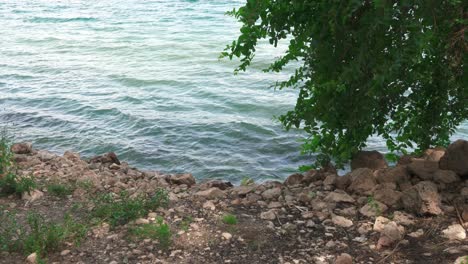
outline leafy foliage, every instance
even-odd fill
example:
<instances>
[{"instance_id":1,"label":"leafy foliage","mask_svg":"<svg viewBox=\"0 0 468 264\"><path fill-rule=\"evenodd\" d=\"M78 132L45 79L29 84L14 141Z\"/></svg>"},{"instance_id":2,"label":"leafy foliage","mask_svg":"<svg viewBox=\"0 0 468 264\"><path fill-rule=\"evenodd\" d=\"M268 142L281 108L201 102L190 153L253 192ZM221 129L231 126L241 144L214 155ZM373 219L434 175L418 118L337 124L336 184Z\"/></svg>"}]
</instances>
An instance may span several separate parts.
<instances>
[{"instance_id":1,"label":"leafy foliage","mask_svg":"<svg viewBox=\"0 0 468 264\"><path fill-rule=\"evenodd\" d=\"M293 87L300 90L295 109L281 116L280 120L286 128L302 127L309 135L303 146L304 153L320 153L318 159L323 166L333 158L339 164L347 160L358 150L366 146L369 135L378 135L384 138L390 151L404 151L416 147L423 149L434 146L448 144L449 137L468 115L468 84L465 72L467 44L465 38L467 20L466 2L459 0L431 1L393 1L371 0L351 1L273 0L247 0L245 6L227 13L238 19L242 24L239 38L228 46L221 56L231 58L240 57L240 64L236 71L245 71L252 62L259 40L266 39L275 47L282 41L289 41L288 48L284 55L275 60L265 71L280 72L288 65L297 68L288 80L276 83L277 88Z\"/></svg>"}]
</instances>

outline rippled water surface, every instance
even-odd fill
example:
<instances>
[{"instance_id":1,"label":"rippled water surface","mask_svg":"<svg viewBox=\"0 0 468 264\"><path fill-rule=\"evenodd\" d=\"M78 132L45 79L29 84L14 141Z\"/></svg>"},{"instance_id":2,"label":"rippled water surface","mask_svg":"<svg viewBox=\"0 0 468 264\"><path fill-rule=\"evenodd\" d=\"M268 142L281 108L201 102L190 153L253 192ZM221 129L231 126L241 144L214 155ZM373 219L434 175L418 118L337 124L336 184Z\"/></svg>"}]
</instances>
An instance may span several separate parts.
<instances>
[{"instance_id":1,"label":"rippled water surface","mask_svg":"<svg viewBox=\"0 0 468 264\"><path fill-rule=\"evenodd\" d=\"M240 5L245 1L231 0L155 0L151 1L131 0L73 0L63 1L41 0L1 0L0 8L0 122L14 126L17 140L27 139L34 142L35 146L61 152L71 149L88 156L115 150L121 159L141 168L175 172L189 171L199 178L222 177L236 181L247 175L257 179L282 178L308 160L299 154L300 132L285 133L273 117L293 108L295 101L295 91L275 91L268 88L274 81L286 78L288 74L267 75L259 71L282 51L269 48L258 53L256 65L249 72L234 76L233 71L236 63L218 59L219 54L227 43L234 39L239 27L232 18L225 16L224 12ZM371 148L381 149L384 145L377 138L370 141ZM468 131L463 127L457 136L466 136Z\"/></svg>"}]
</instances>

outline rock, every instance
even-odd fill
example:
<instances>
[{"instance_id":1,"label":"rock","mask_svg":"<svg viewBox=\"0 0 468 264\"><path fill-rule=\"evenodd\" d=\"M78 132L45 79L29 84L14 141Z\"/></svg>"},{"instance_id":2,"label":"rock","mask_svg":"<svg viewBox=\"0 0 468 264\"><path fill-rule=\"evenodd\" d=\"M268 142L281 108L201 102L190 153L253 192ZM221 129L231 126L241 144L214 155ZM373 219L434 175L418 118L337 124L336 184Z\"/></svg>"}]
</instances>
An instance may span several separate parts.
<instances>
[{"instance_id":1,"label":"rock","mask_svg":"<svg viewBox=\"0 0 468 264\"><path fill-rule=\"evenodd\" d=\"M143 218L138 218L140 219L135 220L135 224L137 225L141 225L148 224L151 222L147 219Z\"/></svg>"},{"instance_id":2,"label":"rock","mask_svg":"<svg viewBox=\"0 0 468 264\"><path fill-rule=\"evenodd\" d=\"M395 242L399 241L404 237L404 233L405 231L403 227L399 226L395 223L395 222L391 221L386 224L381 232L381 235L377 243L377 249L393 245Z\"/></svg>"},{"instance_id":3,"label":"rock","mask_svg":"<svg viewBox=\"0 0 468 264\"><path fill-rule=\"evenodd\" d=\"M456 224L452 225L442 231L442 236L450 240L464 240L466 237L466 233L464 228L459 224Z\"/></svg>"},{"instance_id":4,"label":"rock","mask_svg":"<svg viewBox=\"0 0 468 264\"><path fill-rule=\"evenodd\" d=\"M60 255L63 256L69 255L68 254L72 251L68 250L65 250L61 251Z\"/></svg>"},{"instance_id":5,"label":"rock","mask_svg":"<svg viewBox=\"0 0 468 264\"><path fill-rule=\"evenodd\" d=\"M43 150L39 150L37 153L37 156L41 161L46 162L44 161L49 161L57 157L57 155L52 153L48 151Z\"/></svg>"},{"instance_id":6,"label":"rock","mask_svg":"<svg viewBox=\"0 0 468 264\"><path fill-rule=\"evenodd\" d=\"M393 220L397 223L404 226L411 226L415 224L414 217L411 215L404 212L396 211L395 211L393 215L394 215Z\"/></svg>"},{"instance_id":7,"label":"rock","mask_svg":"<svg viewBox=\"0 0 468 264\"><path fill-rule=\"evenodd\" d=\"M351 264L353 263L353 259L352 258L349 254L343 253L340 256L339 255L335 261L335 264Z\"/></svg>"},{"instance_id":8,"label":"rock","mask_svg":"<svg viewBox=\"0 0 468 264\"><path fill-rule=\"evenodd\" d=\"M455 172L461 176L468 176L468 141L460 139L450 144L446 151L445 155L440 159L440 168L444 170L451 170Z\"/></svg>"},{"instance_id":9,"label":"rock","mask_svg":"<svg viewBox=\"0 0 468 264\"><path fill-rule=\"evenodd\" d=\"M327 174L327 175L324 180L323 183L324 186L331 186L335 185L337 180L339 176L335 174Z\"/></svg>"},{"instance_id":10,"label":"rock","mask_svg":"<svg viewBox=\"0 0 468 264\"><path fill-rule=\"evenodd\" d=\"M232 238L232 234L225 232L224 233L223 231L222 236L225 240L230 240Z\"/></svg>"},{"instance_id":11,"label":"rock","mask_svg":"<svg viewBox=\"0 0 468 264\"><path fill-rule=\"evenodd\" d=\"M184 173L186 174L182 174L170 175L168 180L170 184L180 185L184 184L190 187L196 183L195 179L192 174L188 173Z\"/></svg>"},{"instance_id":12,"label":"rock","mask_svg":"<svg viewBox=\"0 0 468 264\"><path fill-rule=\"evenodd\" d=\"M281 194L281 188L278 187L274 188L268 189L262 193L262 197L265 199L269 200L273 199L277 199Z\"/></svg>"},{"instance_id":13,"label":"rock","mask_svg":"<svg viewBox=\"0 0 468 264\"><path fill-rule=\"evenodd\" d=\"M436 171L439 170L439 164L437 161L433 161L421 159L412 159L412 161L407 167L409 173L418 177L423 180L432 180Z\"/></svg>"},{"instance_id":14,"label":"rock","mask_svg":"<svg viewBox=\"0 0 468 264\"><path fill-rule=\"evenodd\" d=\"M90 163L96 163L111 164L115 163L113 164L121 165L121 163L117 156L114 152L109 152L103 155L97 156L96 156L90 159L89 162Z\"/></svg>"},{"instance_id":15,"label":"rock","mask_svg":"<svg viewBox=\"0 0 468 264\"><path fill-rule=\"evenodd\" d=\"M336 180L335 184L336 188L343 190L346 190L351 183L351 178L349 173L342 176L339 176Z\"/></svg>"},{"instance_id":16,"label":"rock","mask_svg":"<svg viewBox=\"0 0 468 264\"><path fill-rule=\"evenodd\" d=\"M381 169L375 172L376 179L378 183L382 184L383 183L393 183L400 184L405 182L409 182L410 178L406 167L404 166L398 166L390 168L382 169Z\"/></svg>"},{"instance_id":17,"label":"rock","mask_svg":"<svg viewBox=\"0 0 468 264\"><path fill-rule=\"evenodd\" d=\"M230 182L219 180L212 180L205 183L204 183L202 188L206 189L214 187L218 188L222 190L225 190L229 188L233 187L233 184Z\"/></svg>"},{"instance_id":18,"label":"rock","mask_svg":"<svg viewBox=\"0 0 468 264\"><path fill-rule=\"evenodd\" d=\"M419 229L414 232L409 233L408 236L412 237L413 238L419 238L423 236L424 234L424 233L423 229Z\"/></svg>"},{"instance_id":19,"label":"rock","mask_svg":"<svg viewBox=\"0 0 468 264\"><path fill-rule=\"evenodd\" d=\"M403 192L402 198L402 202L403 206L407 211L422 215L439 215L443 213L441 206L441 201L440 197L438 193L437 186L433 183L429 181L422 181L417 184L411 188Z\"/></svg>"},{"instance_id":20,"label":"rock","mask_svg":"<svg viewBox=\"0 0 468 264\"><path fill-rule=\"evenodd\" d=\"M351 169L354 170L360 168L367 168L373 170L381 169L386 167L387 169L388 165L383 155L377 151L359 151L353 158L351 162Z\"/></svg>"},{"instance_id":21,"label":"rock","mask_svg":"<svg viewBox=\"0 0 468 264\"><path fill-rule=\"evenodd\" d=\"M211 201L206 201L203 205L202 207L205 209L210 209L208 210L214 211L216 208L213 202Z\"/></svg>"},{"instance_id":22,"label":"rock","mask_svg":"<svg viewBox=\"0 0 468 264\"><path fill-rule=\"evenodd\" d=\"M276 219L276 211L275 209L271 209L271 210L264 212L263 211L260 215L260 218L264 220L269 220L271 221Z\"/></svg>"},{"instance_id":23,"label":"rock","mask_svg":"<svg viewBox=\"0 0 468 264\"><path fill-rule=\"evenodd\" d=\"M29 255L28 256L26 259L27 263L33 264L37 264L38 263L37 258L37 256L38 258L37 253L33 253Z\"/></svg>"},{"instance_id":24,"label":"rock","mask_svg":"<svg viewBox=\"0 0 468 264\"><path fill-rule=\"evenodd\" d=\"M24 142L22 143L16 143L11 146L11 151L16 154L30 154L32 150L32 143L28 142Z\"/></svg>"},{"instance_id":25,"label":"rock","mask_svg":"<svg viewBox=\"0 0 468 264\"><path fill-rule=\"evenodd\" d=\"M80 161L81 160L80 155L81 154L70 151L65 151L65 153L63 155L64 158L71 161L76 162Z\"/></svg>"},{"instance_id":26,"label":"rock","mask_svg":"<svg viewBox=\"0 0 468 264\"><path fill-rule=\"evenodd\" d=\"M446 150L443 148L437 147L439 148L429 149L424 152L424 153L423 157L427 160L431 161L435 161L439 162L441 158L445 155Z\"/></svg>"},{"instance_id":27,"label":"rock","mask_svg":"<svg viewBox=\"0 0 468 264\"><path fill-rule=\"evenodd\" d=\"M256 186L254 185L250 185L248 186L237 186L232 189L232 192L242 197L247 195L248 194L252 192L256 189Z\"/></svg>"},{"instance_id":28,"label":"rock","mask_svg":"<svg viewBox=\"0 0 468 264\"><path fill-rule=\"evenodd\" d=\"M450 184L461 181L460 180L460 177L454 171L446 170L437 170L434 174L434 181L438 182L439 183Z\"/></svg>"},{"instance_id":29,"label":"rock","mask_svg":"<svg viewBox=\"0 0 468 264\"><path fill-rule=\"evenodd\" d=\"M336 191L330 193L323 199L327 202L331 202L338 203L343 202L350 203L354 203L355 201L355 199L353 198L345 192L340 190L336 190Z\"/></svg>"},{"instance_id":30,"label":"rock","mask_svg":"<svg viewBox=\"0 0 468 264\"><path fill-rule=\"evenodd\" d=\"M30 193L26 192L22 193L22 199L27 201L29 203L33 202L38 200L44 196L44 193L39 190L33 190L29 192Z\"/></svg>"},{"instance_id":31,"label":"rock","mask_svg":"<svg viewBox=\"0 0 468 264\"><path fill-rule=\"evenodd\" d=\"M287 178L284 183L284 185L290 186L297 185L301 184L304 178L304 175L297 173L296 173L287 177Z\"/></svg>"},{"instance_id":32,"label":"rock","mask_svg":"<svg viewBox=\"0 0 468 264\"><path fill-rule=\"evenodd\" d=\"M362 215L369 217L379 216L380 215L386 211L387 211L388 207L384 204L378 201L374 201L370 203L368 203L362 207L359 211Z\"/></svg>"},{"instance_id":33,"label":"rock","mask_svg":"<svg viewBox=\"0 0 468 264\"><path fill-rule=\"evenodd\" d=\"M375 221L374 223L373 230L377 232L382 232L384 228L385 225L390 222L390 220L382 216L378 216Z\"/></svg>"},{"instance_id":34,"label":"rock","mask_svg":"<svg viewBox=\"0 0 468 264\"><path fill-rule=\"evenodd\" d=\"M350 220L344 217L336 215L332 215L332 223L338 226L348 228L346 227L351 227L353 224L354 223Z\"/></svg>"},{"instance_id":35,"label":"rock","mask_svg":"<svg viewBox=\"0 0 468 264\"><path fill-rule=\"evenodd\" d=\"M226 197L226 193L223 191L215 187L212 187L212 188L202 191L196 192L195 195L206 199L211 199L222 198Z\"/></svg>"},{"instance_id":36,"label":"rock","mask_svg":"<svg viewBox=\"0 0 468 264\"><path fill-rule=\"evenodd\" d=\"M468 262L468 255L464 256L462 256L457 258L454 263L455 264L467 264Z\"/></svg>"},{"instance_id":37,"label":"rock","mask_svg":"<svg viewBox=\"0 0 468 264\"><path fill-rule=\"evenodd\" d=\"M351 181L351 183L347 190L360 194L369 195L377 183L375 178L371 169L365 168L358 168L350 173Z\"/></svg>"},{"instance_id":38,"label":"rock","mask_svg":"<svg viewBox=\"0 0 468 264\"><path fill-rule=\"evenodd\" d=\"M377 201L381 202L390 207L398 207L401 199L402 193L391 188L385 185L379 185L374 191L374 197Z\"/></svg>"}]
</instances>

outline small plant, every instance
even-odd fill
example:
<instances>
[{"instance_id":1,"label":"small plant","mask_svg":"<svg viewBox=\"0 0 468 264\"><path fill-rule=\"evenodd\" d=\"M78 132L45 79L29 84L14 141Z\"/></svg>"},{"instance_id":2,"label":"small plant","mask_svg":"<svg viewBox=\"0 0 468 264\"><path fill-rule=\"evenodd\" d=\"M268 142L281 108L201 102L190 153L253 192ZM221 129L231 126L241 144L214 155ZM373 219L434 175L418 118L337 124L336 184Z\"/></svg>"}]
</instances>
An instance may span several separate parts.
<instances>
[{"instance_id":1,"label":"small plant","mask_svg":"<svg viewBox=\"0 0 468 264\"><path fill-rule=\"evenodd\" d=\"M240 184L242 185L240 186L246 186L254 184L254 180L252 178L245 176L247 177L245 177L242 179Z\"/></svg>"},{"instance_id":2,"label":"small plant","mask_svg":"<svg viewBox=\"0 0 468 264\"><path fill-rule=\"evenodd\" d=\"M0 206L0 251L4 251L8 252L17 251L21 248L21 240L20 242L21 228L17 222L14 214L4 208Z\"/></svg>"},{"instance_id":3,"label":"small plant","mask_svg":"<svg viewBox=\"0 0 468 264\"><path fill-rule=\"evenodd\" d=\"M121 192L118 198L115 197L110 194L105 194L97 197L94 201L94 208L91 214L92 216L109 222L112 226L123 225L129 222L145 215L150 211L153 211L159 207L166 206L169 200L166 190L158 190L155 195L147 199L143 196L139 196L134 198L129 197L128 192Z\"/></svg>"},{"instance_id":4,"label":"small plant","mask_svg":"<svg viewBox=\"0 0 468 264\"><path fill-rule=\"evenodd\" d=\"M313 191L310 191L308 194L309 198L314 199L317 195L317 193Z\"/></svg>"},{"instance_id":5,"label":"small plant","mask_svg":"<svg viewBox=\"0 0 468 264\"><path fill-rule=\"evenodd\" d=\"M375 212L376 216L378 216L382 214L381 209L379 205L376 200L375 200L373 196L369 196L367 202L367 203L371 209Z\"/></svg>"},{"instance_id":6,"label":"small plant","mask_svg":"<svg viewBox=\"0 0 468 264\"><path fill-rule=\"evenodd\" d=\"M464 256L461 261L460 264L468 264L468 256Z\"/></svg>"},{"instance_id":7,"label":"small plant","mask_svg":"<svg viewBox=\"0 0 468 264\"><path fill-rule=\"evenodd\" d=\"M222 221L224 223L230 225L236 225L238 221L236 216L232 214L227 214L223 216Z\"/></svg>"},{"instance_id":8,"label":"small plant","mask_svg":"<svg viewBox=\"0 0 468 264\"><path fill-rule=\"evenodd\" d=\"M193 221L193 218L191 216L187 216L189 217L186 217L182 220L180 225L181 229L185 231L186 233L188 230L190 225Z\"/></svg>"},{"instance_id":9,"label":"small plant","mask_svg":"<svg viewBox=\"0 0 468 264\"><path fill-rule=\"evenodd\" d=\"M47 186L47 190L49 193L59 197L64 197L68 195L72 194L73 190L72 188L61 184L51 184Z\"/></svg>"},{"instance_id":10,"label":"small plant","mask_svg":"<svg viewBox=\"0 0 468 264\"><path fill-rule=\"evenodd\" d=\"M165 248L169 246L171 242L171 238L172 234L168 224L164 223L163 217L158 217L155 223L149 224L144 224L134 228L130 230L130 233L139 238L149 238L155 240L159 240L161 246Z\"/></svg>"},{"instance_id":11,"label":"small plant","mask_svg":"<svg viewBox=\"0 0 468 264\"><path fill-rule=\"evenodd\" d=\"M15 172L14 155L11 149L11 144L6 135L6 132L2 132L0 136L0 195L5 195L16 194L20 195L25 192L29 192L36 187L35 182L32 177L18 177Z\"/></svg>"}]
</instances>

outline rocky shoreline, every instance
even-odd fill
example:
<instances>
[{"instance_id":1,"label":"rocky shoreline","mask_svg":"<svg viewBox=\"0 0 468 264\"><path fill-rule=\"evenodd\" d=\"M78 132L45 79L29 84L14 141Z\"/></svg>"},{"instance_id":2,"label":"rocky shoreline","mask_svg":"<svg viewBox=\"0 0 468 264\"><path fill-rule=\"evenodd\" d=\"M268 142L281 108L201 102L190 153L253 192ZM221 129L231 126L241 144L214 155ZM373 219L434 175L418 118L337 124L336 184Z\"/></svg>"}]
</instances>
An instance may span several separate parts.
<instances>
[{"instance_id":1,"label":"rocky shoreline","mask_svg":"<svg viewBox=\"0 0 468 264\"><path fill-rule=\"evenodd\" d=\"M80 244L66 243L47 255L48 263L292 263L334 263L339 264L364 263L468 263L468 241L465 236L468 225L468 141L458 140L445 149L440 148L427 150L421 157L402 156L395 167L389 167L380 152L360 152L352 162L352 172L340 177L334 169L316 170L291 175L283 182L271 181L259 184L247 182L239 186L220 180L197 182L191 174L163 174L159 172L138 170L119 160L116 154L110 153L87 160L81 159L79 153L65 152L62 157L44 150L34 150L29 143L13 144L14 159L18 167L17 174L22 177L32 176L38 183L38 188L22 195L21 199L14 195L0 198L0 205L4 211L14 211L20 224L29 211L35 211L52 221L69 212L79 219L84 219L93 209L91 202L96 195L105 193L117 196L124 190L130 198L142 195L151 196L158 190L166 190L169 202L168 206L159 208L121 226L111 226L105 221L91 224ZM158 218L167 223L172 234L169 247L164 247L155 239L129 239L129 227L155 223ZM13 252L0 252L0 263L38 263L35 255L26 256ZM51 184L70 186L72 191L64 197L55 196L45 187ZM234 224L224 220L227 214L236 219Z\"/></svg>"}]
</instances>

